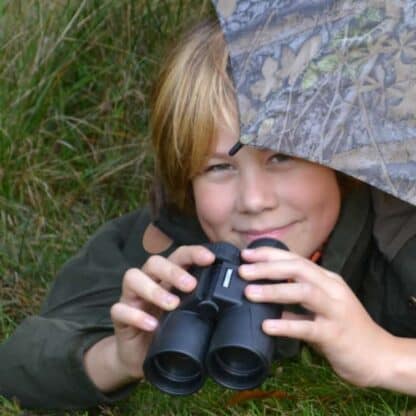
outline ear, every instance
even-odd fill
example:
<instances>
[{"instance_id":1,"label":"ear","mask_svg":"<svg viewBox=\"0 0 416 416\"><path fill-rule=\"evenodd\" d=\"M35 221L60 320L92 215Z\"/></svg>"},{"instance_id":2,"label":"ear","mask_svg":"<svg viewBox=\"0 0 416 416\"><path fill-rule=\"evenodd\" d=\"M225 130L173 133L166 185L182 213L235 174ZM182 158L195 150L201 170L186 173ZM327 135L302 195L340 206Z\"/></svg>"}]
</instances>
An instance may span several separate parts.
<instances>
[{"instance_id":1,"label":"ear","mask_svg":"<svg viewBox=\"0 0 416 416\"><path fill-rule=\"evenodd\" d=\"M145 231L143 235L142 245L147 252L151 254L157 254L162 252L169 248L173 241L164 233L158 228L152 224L149 224Z\"/></svg>"}]
</instances>

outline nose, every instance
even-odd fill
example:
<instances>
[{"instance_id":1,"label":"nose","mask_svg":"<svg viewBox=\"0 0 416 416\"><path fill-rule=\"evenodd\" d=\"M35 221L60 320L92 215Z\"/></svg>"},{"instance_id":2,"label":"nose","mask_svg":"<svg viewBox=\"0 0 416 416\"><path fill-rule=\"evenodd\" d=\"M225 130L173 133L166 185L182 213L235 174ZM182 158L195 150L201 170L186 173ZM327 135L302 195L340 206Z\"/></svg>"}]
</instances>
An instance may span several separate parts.
<instances>
[{"instance_id":1,"label":"nose","mask_svg":"<svg viewBox=\"0 0 416 416\"><path fill-rule=\"evenodd\" d=\"M258 213L268 209L274 208L277 204L276 190L276 185L273 181L269 174L259 167L254 168L240 173L239 188L237 202L239 211L243 213Z\"/></svg>"}]
</instances>

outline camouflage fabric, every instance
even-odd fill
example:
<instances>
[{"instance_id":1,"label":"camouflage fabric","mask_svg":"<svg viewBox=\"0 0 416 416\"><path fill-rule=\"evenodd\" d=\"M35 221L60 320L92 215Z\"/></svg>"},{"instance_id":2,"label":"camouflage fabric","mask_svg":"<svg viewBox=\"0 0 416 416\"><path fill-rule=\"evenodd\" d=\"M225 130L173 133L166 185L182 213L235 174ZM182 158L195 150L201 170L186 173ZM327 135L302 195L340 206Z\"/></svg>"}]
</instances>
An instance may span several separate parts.
<instances>
[{"instance_id":1,"label":"camouflage fabric","mask_svg":"<svg viewBox=\"0 0 416 416\"><path fill-rule=\"evenodd\" d=\"M274 149L282 153L307 159L344 172L415 205L416 199L416 1L403 0L213 0L230 50L232 69L240 112L241 142Z\"/></svg>"}]
</instances>

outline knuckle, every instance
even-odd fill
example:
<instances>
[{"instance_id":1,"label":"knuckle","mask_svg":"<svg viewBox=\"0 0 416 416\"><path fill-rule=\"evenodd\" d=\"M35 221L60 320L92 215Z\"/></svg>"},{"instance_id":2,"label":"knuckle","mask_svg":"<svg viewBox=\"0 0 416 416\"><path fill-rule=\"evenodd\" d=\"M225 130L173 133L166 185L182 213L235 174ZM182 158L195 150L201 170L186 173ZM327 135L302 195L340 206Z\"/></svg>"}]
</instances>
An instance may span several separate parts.
<instances>
[{"instance_id":1,"label":"knuckle","mask_svg":"<svg viewBox=\"0 0 416 416\"><path fill-rule=\"evenodd\" d=\"M317 290L311 285L306 283L302 283L301 285L300 283L300 295L301 301L306 301L317 296Z\"/></svg>"},{"instance_id":2,"label":"knuckle","mask_svg":"<svg viewBox=\"0 0 416 416\"><path fill-rule=\"evenodd\" d=\"M110 309L110 315L112 319L116 319L118 316L120 312L121 306L120 302L113 304Z\"/></svg>"},{"instance_id":3,"label":"knuckle","mask_svg":"<svg viewBox=\"0 0 416 416\"><path fill-rule=\"evenodd\" d=\"M279 294L280 294L279 289L276 284L262 284L261 287L261 293L265 300L268 301L274 301L274 299L278 298Z\"/></svg>"},{"instance_id":4,"label":"knuckle","mask_svg":"<svg viewBox=\"0 0 416 416\"><path fill-rule=\"evenodd\" d=\"M159 267L162 257L159 255L151 255L147 260L144 267L146 267L146 269L153 270Z\"/></svg>"},{"instance_id":5,"label":"knuckle","mask_svg":"<svg viewBox=\"0 0 416 416\"><path fill-rule=\"evenodd\" d=\"M174 252L169 256L169 260L173 263L179 266L188 266L192 264L200 264L198 265L206 264L208 260L210 255L215 256L213 252L206 247L199 245L185 245L180 247Z\"/></svg>"},{"instance_id":6,"label":"knuckle","mask_svg":"<svg viewBox=\"0 0 416 416\"><path fill-rule=\"evenodd\" d=\"M172 263L178 265L182 264L187 262L189 257L190 257L189 250L190 246L180 246L167 257L167 260Z\"/></svg>"},{"instance_id":7,"label":"knuckle","mask_svg":"<svg viewBox=\"0 0 416 416\"><path fill-rule=\"evenodd\" d=\"M138 269L134 268L130 268L132 269L129 269L125 272L123 280L123 286L131 286L132 283L135 282L138 277Z\"/></svg>"},{"instance_id":8,"label":"knuckle","mask_svg":"<svg viewBox=\"0 0 416 416\"><path fill-rule=\"evenodd\" d=\"M158 285L151 289L150 294L151 298L154 299L160 300L163 296L165 296L167 291L163 288L160 286Z\"/></svg>"},{"instance_id":9,"label":"knuckle","mask_svg":"<svg viewBox=\"0 0 416 416\"><path fill-rule=\"evenodd\" d=\"M172 253L173 256L173 254L181 256L186 255L190 252L191 252L198 246L192 245L183 245L179 247Z\"/></svg>"},{"instance_id":10,"label":"knuckle","mask_svg":"<svg viewBox=\"0 0 416 416\"><path fill-rule=\"evenodd\" d=\"M294 271L297 272L301 271L307 267L307 263L306 263L305 259L297 257L291 260L291 266Z\"/></svg>"},{"instance_id":11,"label":"knuckle","mask_svg":"<svg viewBox=\"0 0 416 416\"><path fill-rule=\"evenodd\" d=\"M185 252L189 250L192 246L190 245L182 245L176 249L175 252L176 253L184 252L185 250Z\"/></svg>"},{"instance_id":12,"label":"knuckle","mask_svg":"<svg viewBox=\"0 0 416 416\"><path fill-rule=\"evenodd\" d=\"M337 285L335 285L332 291L332 296L334 299L339 301L340 300L345 299L346 295L346 288L341 284ZM342 301L341 304L343 303Z\"/></svg>"},{"instance_id":13,"label":"knuckle","mask_svg":"<svg viewBox=\"0 0 416 416\"><path fill-rule=\"evenodd\" d=\"M343 282L344 281L343 278L334 272L330 271L327 271L327 275L333 279L339 281L339 282Z\"/></svg>"},{"instance_id":14,"label":"knuckle","mask_svg":"<svg viewBox=\"0 0 416 416\"><path fill-rule=\"evenodd\" d=\"M172 283L177 283L177 282L181 275L182 277L183 272L182 268L178 267L180 266L174 265L172 264L169 268L168 272L169 280Z\"/></svg>"},{"instance_id":15,"label":"knuckle","mask_svg":"<svg viewBox=\"0 0 416 416\"><path fill-rule=\"evenodd\" d=\"M180 270L173 270L170 275L170 276L169 280L165 282L161 281L161 286L165 288L166 290L170 291L175 288L183 290L183 288L185 280L183 280L184 272Z\"/></svg>"},{"instance_id":16,"label":"knuckle","mask_svg":"<svg viewBox=\"0 0 416 416\"><path fill-rule=\"evenodd\" d=\"M308 323L309 324L305 324L303 329L306 339L308 339L310 341L315 341L317 338L317 329L316 325L312 325Z\"/></svg>"},{"instance_id":17,"label":"knuckle","mask_svg":"<svg viewBox=\"0 0 416 416\"><path fill-rule=\"evenodd\" d=\"M307 258L297 258L298 266L299 267L309 272L311 269L311 267L316 267L316 264L312 262Z\"/></svg>"},{"instance_id":18,"label":"knuckle","mask_svg":"<svg viewBox=\"0 0 416 416\"><path fill-rule=\"evenodd\" d=\"M208 248L201 245L194 245L188 247L192 248L191 254L194 260L194 261L198 261L201 257L205 259L207 255L215 256L215 254L209 249Z\"/></svg>"},{"instance_id":19,"label":"knuckle","mask_svg":"<svg viewBox=\"0 0 416 416\"><path fill-rule=\"evenodd\" d=\"M275 257L275 248L273 247L266 246L262 246L257 248L256 249L260 255L264 256L264 258L268 261L272 261Z\"/></svg>"}]
</instances>

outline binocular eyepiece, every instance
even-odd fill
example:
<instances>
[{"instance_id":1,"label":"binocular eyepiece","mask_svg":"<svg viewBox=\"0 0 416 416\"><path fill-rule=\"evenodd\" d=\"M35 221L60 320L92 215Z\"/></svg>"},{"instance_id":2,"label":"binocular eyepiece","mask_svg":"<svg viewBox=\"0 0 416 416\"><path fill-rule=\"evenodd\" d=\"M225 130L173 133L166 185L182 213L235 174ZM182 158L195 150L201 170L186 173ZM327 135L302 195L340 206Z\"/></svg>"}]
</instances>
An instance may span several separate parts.
<instances>
[{"instance_id":1,"label":"binocular eyepiece","mask_svg":"<svg viewBox=\"0 0 416 416\"><path fill-rule=\"evenodd\" d=\"M267 376L274 352L274 339L263 332L261 326L264 319L281 317L282 307L276 304L253 303L244 297L244 289L248 283L238 276L238 267L242 263L239 249L231 244L221 242L206 245L216 256L215 262L207 267L194 267L189 270L198 280L197 288L190 294L176 292L181 298L181 304L177 309L165 314L161 319L143 365L145 378L162 391L174 395L187 395L195 392L201 388L207 375L211 376L216 382L228 388L239 390L254 388L262 383ZM284 243L270 238L263 238L250 243L249 248L268 246L288 250Z\"/></svg>"}]
</instances>

